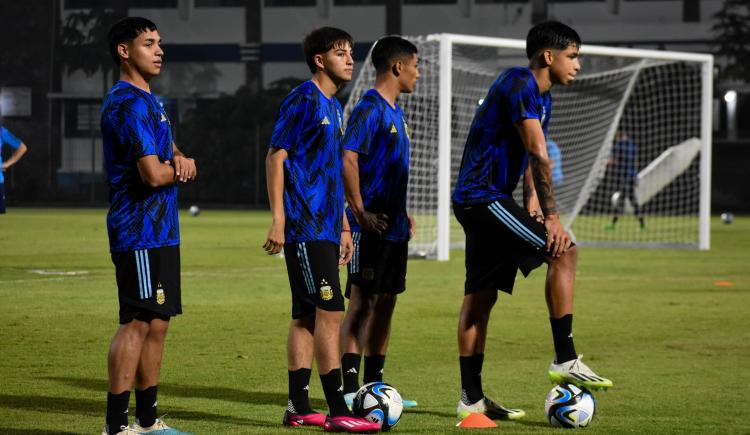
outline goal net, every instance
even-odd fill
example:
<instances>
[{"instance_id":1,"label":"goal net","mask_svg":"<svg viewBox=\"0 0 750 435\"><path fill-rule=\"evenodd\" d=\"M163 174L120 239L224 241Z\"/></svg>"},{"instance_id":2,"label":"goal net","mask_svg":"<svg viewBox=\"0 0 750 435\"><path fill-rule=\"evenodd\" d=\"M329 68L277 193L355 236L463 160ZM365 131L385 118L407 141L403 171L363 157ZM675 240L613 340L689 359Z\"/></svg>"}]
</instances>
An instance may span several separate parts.
<instances>
[{"instance_id":1,"label":"goal net","mask_svg":"<svg viewBox=\"0 0 750 435\"><path fill-rule=\"evenodd\" d=\"M581 49L581 70L573 85L552 88L552 109L547 139L555 142L559 148L561 176L556 177L554 188L563 223L579 245L709 249L709 217L712 75L713 61L710 55L584 45ZM448 259L449 249L463 247L464 233L451 213L450 198L457 175L467 134L475 112L492 83L504 68L528 65L524 40L441 34L409 38L419 49L421 77L414 93L400 96L397 103L404 109L411 134L408 210L417 220L417 233L410 243L410 254L443 260ZM361 66L345 109L346 118L362 94L374 85L375 73L369 58ZM628 163L622 156L623 141L628 141ZM513 195L521 202L520 183ZM632 176L632 185L624 181L626 172ZM616 225L611 225L615 214L619 215ZM643 217L643 227L637 217Z\"/></svg>"}]
</instances>

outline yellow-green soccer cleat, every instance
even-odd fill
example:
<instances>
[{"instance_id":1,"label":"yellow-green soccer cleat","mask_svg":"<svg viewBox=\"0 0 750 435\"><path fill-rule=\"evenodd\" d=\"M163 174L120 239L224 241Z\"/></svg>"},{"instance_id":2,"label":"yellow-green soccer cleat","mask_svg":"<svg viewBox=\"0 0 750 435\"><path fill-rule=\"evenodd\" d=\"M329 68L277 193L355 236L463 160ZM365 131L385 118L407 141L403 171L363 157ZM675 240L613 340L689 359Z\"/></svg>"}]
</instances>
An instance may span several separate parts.
<instances>
[{"instance_id":1,"label":"yellow-green soccer cleat","mask_svg":"<svg viewBox=\"0 0 750 435\"><path fill-rule=\"evenodd\" d=\"M523 418L526 414L522 409L509 409L485 397L473 404L469 405L465 404L462 399L457 406L457 415L459 419L463 419L474 413L481 413L492 419L505 420L518 420Z\"/></svg>"},{"instance_id":2,"label":"yellow-green soccer cleat","mask_svg":"<svg viewBox=\"0 0 750 435\"><path fill-rule=\"evenodd\" d=\"M157 418L155 422L151 427L144 428L140 426L137 420L133 425L133 429L139 434L162 435L193 435L192 433L184 432L178 430L174 428L168 427L163 420Z\"/></svg>"},{"instance_id":3,"label":"yellow-green soccer cleat","mask_svg":"<svg viewBox=\"0 0 750 435\"><path fill-rule=\"evenodd\" d=\"M581 360L584 355L580 355L576 359L558 364L553 361L550 365L548 370L549 378L553 383L562 384L571 384L593 390L601 389L605 390L613 386L613 382L606 378L597 375L585 364Z\"/></svg>"}]
</instances>

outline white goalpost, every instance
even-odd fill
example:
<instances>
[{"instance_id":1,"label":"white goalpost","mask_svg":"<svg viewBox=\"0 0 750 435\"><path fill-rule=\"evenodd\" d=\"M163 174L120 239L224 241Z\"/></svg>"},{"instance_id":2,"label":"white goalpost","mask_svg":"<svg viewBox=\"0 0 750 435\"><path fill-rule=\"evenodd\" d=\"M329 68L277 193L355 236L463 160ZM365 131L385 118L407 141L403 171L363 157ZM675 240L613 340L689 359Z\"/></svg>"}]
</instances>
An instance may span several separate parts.
<instances>
[{"instance_id":1,"label":"white goalpost","mask_svg":"<svg viewBox=\"0 0 750 435\"><path fill-rule=\"evenodd\" d=\"M552 89L552 109L548 139L557 143L561 154L562 179L554 187L564 224L579 245L593 246L709 249L712 81L713 56L701 54L585 45L581 47L582 69L574 83L567 87L558 86ZM499 73L508 67L527 65L524 40L449 34L408 37L419 49L421 78L414 93L400 96L398 102L404 110L411 133L410 170L408 209L417 219L417 233L410 243L410 255L447 260L451 249L463 247L463 232L451 212L451 197L469 127L476 109ZM635 145L635 168L638 172L632 199L620 198L629 207L615 207L612 196L622 188L612 153L617 131L625 132ZM360 96L374 84L375 73L369 58L362 64L345 109L347 119ZM636 207L646 223L643 228L633 214ZM615 227L610 224L616 211L621 213ZM521 201L520 183L513 195Z\"/></svg>"}]
</instances>

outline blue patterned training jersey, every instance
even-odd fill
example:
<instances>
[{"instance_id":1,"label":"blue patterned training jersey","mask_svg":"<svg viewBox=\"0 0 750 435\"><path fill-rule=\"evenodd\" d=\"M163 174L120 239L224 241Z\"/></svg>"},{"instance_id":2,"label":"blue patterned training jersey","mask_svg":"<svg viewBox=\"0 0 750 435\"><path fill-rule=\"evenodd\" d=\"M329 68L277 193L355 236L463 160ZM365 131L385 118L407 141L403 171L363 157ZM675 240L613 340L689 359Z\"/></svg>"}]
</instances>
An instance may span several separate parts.
<instances>
[{"instance_id":1,"label":"blue patterned training jersey","mask_svg":"<svg viewBox=\"0 0 750 435\"><path fill-rule=\"evenodd\" d=\"M551 113L551 97L548 91L540 95L537 83L529 68L514 67L503 71L491 86L489 91L476 112L469 131L464 150L460 169L453 196L453 202L459 204L471 204L488 203L498 199L510 197L526 167L528 160L526 149L514 124L524 119L539 119L546 138L548 124Z\"/></svg>"},{"instance_id":2,"label":"blue patterned training jersey","mask_svg":"<svg viewBox=\"0 0 750 435\"><path fill-rule=\"evenodd\" d=\"M365 210L375 213L385 213L388 217L388 229L381 235L384 239L399 242L407 241L409 237L409 225L406 207L409 170L409 133L402 109L397 104L394 109L374 88L364 94L354 109L348 123L344 140L344 149L359 153L358 163L359 167L360 190ZM347 215L353 231L361 231L361 226L357 223L351 210L347 207Z\"/></svg>"},{"instance_id":3,"label":"blue patterned training jersey","mask_svg":"<svg viewBox=\"0 0 750 435\"><path fill-rule=\"evenodd\" d=\"M180 244L177 208L177 189L175 185L152 188L142 181L136 163L143 156L156 155L162 163L173 158L171 125L160 102L153 95L126 82L118 81L105 97L101 110L101 126L107 174L110 191L109 197L111 205L107 218L107 223L111 253L176 245Z\"/></svg>"},{"instance_id":4,"label":"blue patterned training jersey","mask_svg":"<svg viewBox=\"0 0 750 435\"><path fill-rule=\"evenodd\" d=\"M3 144L7 144L9 146L14 150L16 150L21 146L22 141L12 134L9 130L4 127L0 125L0 164L2 164L2 148ZM3 171L0 170L0 184L4 184L4 178Z\"/></svg>"},{"instance_id":5,"label":"blue patterned training jersey","mask_svg":"<svg viewBox=\"0 0 750 435\"><path fill-rule=\"evenodd\" d=\"M291 91L281 104L269 147L287 150L288 156L284 163L284 189L285 235L286 243L327 240L340 245L344 203L342 151L342 107L335 97L328 99L312 81L306 81Z\"/></svg>"}]
</instances>

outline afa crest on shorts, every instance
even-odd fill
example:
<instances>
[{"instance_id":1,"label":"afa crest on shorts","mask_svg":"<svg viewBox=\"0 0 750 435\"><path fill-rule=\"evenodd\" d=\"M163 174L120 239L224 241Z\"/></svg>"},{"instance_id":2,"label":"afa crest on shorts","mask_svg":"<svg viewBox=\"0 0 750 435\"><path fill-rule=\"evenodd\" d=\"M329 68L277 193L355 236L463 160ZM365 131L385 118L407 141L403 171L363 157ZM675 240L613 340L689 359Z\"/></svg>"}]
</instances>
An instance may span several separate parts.
<instances>
[{"instance_id":1,"label":"afa crest on shorts","mask_svg":"<svg viewBox=\"0 0 750 435\"><path fill-rule=\"evenodd\" d=\"M333 299L333 291L330 285L329 286L327 282L324 278L320 284L320 290L319 288L321 298L322 300L327 301Z\"/></svg>"},{"instance_id":2,"label":"afa crest on shorts","mask_svg":"<svg viewBox=\"0 0 750 435\"><path fill-rule=\"evenodd\" d=\"M156 300L157 304L162 305L166 302L166 299L164 290L162 284L159 282L157 286L156 296Z\"/></svg>"}]
</instances>

